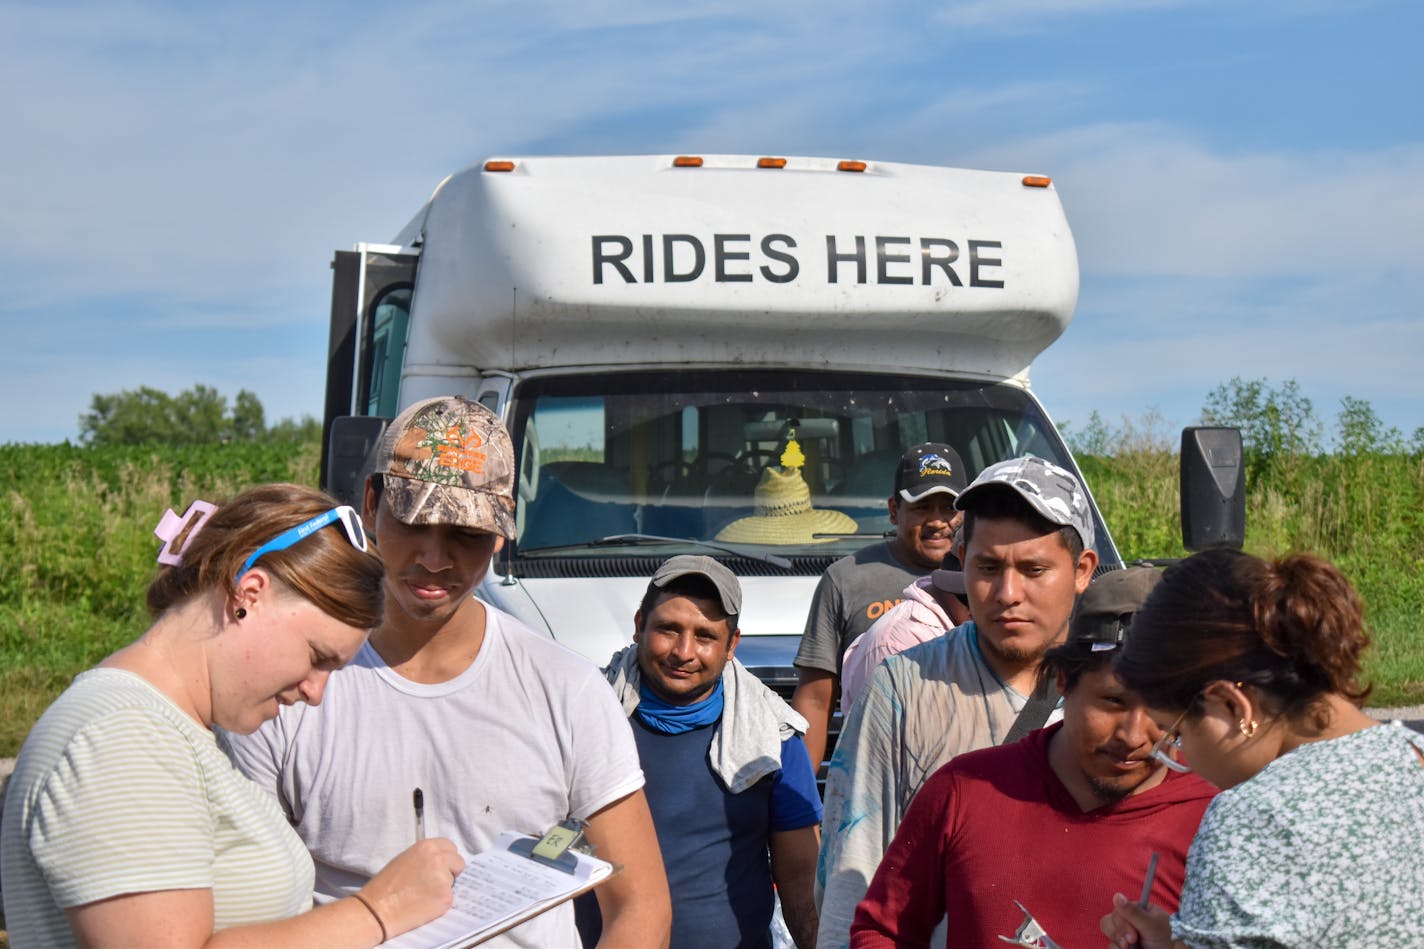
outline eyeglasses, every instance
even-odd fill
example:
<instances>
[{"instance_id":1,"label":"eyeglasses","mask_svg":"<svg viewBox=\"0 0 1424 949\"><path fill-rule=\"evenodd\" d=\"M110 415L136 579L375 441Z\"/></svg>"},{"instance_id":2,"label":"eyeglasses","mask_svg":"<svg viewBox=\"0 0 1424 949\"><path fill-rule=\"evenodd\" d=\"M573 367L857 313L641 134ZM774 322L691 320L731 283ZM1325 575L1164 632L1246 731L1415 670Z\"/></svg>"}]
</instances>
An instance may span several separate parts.
<instances>
[{"instance_id":1,"label":"eyeglasses","mask_svg":"<svg viewBox=\"0 0 1424 949\"><path fill-rule=\"evenodd\" d=\"M346 537L353 547L362 552L368 551L367 536L359 516L353 507L342 504L286 531L259 547L245 560L235 579L240 579L262 555L291 547L320 529L333 523L339 523L342 527Z\"/></svg>"},{"instance_id":2,"label":"eyeglasses","mask_svg":"<svg viewBox=\"0 0 1424 949\"><path fill-rule=\"evenodd\" d=\"M1149 756L1173 771L1180 773L1188 773L1192 770L1190 766L1174 758L1172 754L1181 754L1181 737L1178 731L1196 698L1188 706L1153 746Z\"/></svg>"}]
</instances>

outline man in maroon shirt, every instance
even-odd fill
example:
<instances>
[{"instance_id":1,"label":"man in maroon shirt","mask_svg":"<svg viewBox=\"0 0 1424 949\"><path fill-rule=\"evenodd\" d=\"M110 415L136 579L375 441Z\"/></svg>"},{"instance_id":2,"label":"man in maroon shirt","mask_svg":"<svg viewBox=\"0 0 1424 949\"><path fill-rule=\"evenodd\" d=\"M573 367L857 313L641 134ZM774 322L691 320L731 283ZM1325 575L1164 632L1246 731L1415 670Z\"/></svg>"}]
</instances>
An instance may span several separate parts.
<instances>
[{"instance_id":1,"label":"man in maroon shirt","mask_svg":"<svg viewBox=\"0 0 1424 949\"><path fill-rule=\"evenodd\" d=\"M933 775L913 801L854 916L851 947L928 945L937 924L947 915L947 947L979 947L998 943L997 936L1013 938L1026 912L1061 946L1098 944L1102 900L1116 892L1141 892L1150 861L1156 863L1150 901L1173 911L1179 899L1187 850L1215 788L1194 775L1169 772L1150 755L1161 734L1138 698L1119 683L1111 667L1132 616L1159 577L1155 567L1135 567L1099 576L1087 590L1071 623L1066 643L1046 653L1040 675L1053 676L1063 697L1063 722L1033 732L1017 743L962 754Z\"/></svg>"}]
</instances>

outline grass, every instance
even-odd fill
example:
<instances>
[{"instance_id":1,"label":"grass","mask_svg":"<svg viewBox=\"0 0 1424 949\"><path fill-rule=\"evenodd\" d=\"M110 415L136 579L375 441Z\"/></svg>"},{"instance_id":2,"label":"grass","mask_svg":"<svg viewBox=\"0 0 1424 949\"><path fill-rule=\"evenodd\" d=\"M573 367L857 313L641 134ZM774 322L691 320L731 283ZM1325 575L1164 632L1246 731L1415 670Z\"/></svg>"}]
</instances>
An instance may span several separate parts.
<instances>
[{"instance_id":1,"label":"grass","mask_svg":"<svg viewBox=\"0 0 1424 949\"><path fill-rule=\"evenodd\" d=\"M158 542L151 532L165 507L182 511L194 497L221 500L253 484L279 480L315 484L320 448L317 443L249 443L224 446L150 446L88 449L70 445L0 445L0 470L9 489L0 494L0 659L0 757L14 756L35 719L77 674L139 635L149 623L142 596L154 573Z\"/></svg>"},{"instance_id":2,"label":"grass","mask_svg":"<svg viewBox=\"0 0 1424 949\"><path fill-rule=\"evenodd\" d=\"M1247 551L1269 558L1297 550L1317 553L1336 563L1362 596L1374 646L1366 658L1366 672L1375 689L1368 702L1375 707L1424 704L1424 457L1400 453L1276 458L1263 466L1261 474L1247 485ZM1124 557L1182 556L1175 455L1165 451L1135 451L1108 457L1081 456L1078 460Z\"/></svg>"},{"instance_id":3,"label":"grass","mask_svg":"<svg viewBox=\"0 0 1424 949\"><path fill-rule=\"evenodd\" d=\"M195 447L167 446L97 449L70 446L0 445L0 469L9 488L0 494L0 730L0 757L14 756L34 720L75 675L139 634L148 624L142 596L155 568L156 541L151 531L164 507L182 510L192 498L221 499L255 483L277 480L316 483L319 445L305 442ZM1364 597L1375 644L1366 666L1375 688L1370 704L1386 706L1424 703L1424 460L1404 454L1287 458L1270 464L1248 489L1248 550L1268 556L1299 548L1320 553L1338 563ZM1175 455L1148 447L1107 457L1084 456L1079 461L1125 558L1181 556Z\"/></svg>"}]
</instances>

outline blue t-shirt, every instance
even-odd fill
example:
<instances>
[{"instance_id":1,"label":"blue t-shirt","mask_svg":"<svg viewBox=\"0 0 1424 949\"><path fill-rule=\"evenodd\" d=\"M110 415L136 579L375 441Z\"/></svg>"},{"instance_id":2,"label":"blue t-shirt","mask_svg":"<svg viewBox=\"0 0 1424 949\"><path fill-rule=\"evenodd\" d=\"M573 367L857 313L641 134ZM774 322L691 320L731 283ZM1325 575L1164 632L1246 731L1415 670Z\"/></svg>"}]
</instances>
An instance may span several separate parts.
<instances>
[{"instance_id":1,"label":"blue t-shirt","mask_svg":"<svg viewBox=\"0 0 1424 949\"><path fill-rule=\"evenodd\" d=\"M673 926L671 945L681 948L770 947L769 927L773 909L773 892L768 849L768 834L819 824L821 807L808 754L800 737L789 738L781 744L781 769L740 794L730 795L712 772L707 755L714 729L708 725L675 736L651 730L635 716L630 718L646 779L645 790L657 833L672 896Z\"/></svg>"}]
</instances>

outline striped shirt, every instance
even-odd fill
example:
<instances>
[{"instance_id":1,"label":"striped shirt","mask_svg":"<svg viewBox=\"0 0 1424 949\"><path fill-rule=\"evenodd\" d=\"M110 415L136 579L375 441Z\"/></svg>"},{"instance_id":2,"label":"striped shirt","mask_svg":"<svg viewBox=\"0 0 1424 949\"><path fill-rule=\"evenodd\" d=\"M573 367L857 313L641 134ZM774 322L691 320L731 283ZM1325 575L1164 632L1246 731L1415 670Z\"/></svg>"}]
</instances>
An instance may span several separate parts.
<instances>
[{"instance_id":1,"label":"striped shirt","mask_svg":"<svg viewBox=\"0 0 1424 949\"><path fill-rule=\"evenodd\" d=\"M314 873L310 856L273 801L232 766L210 730L202 727L141 677L119 669L97 669L81 674L38 721L23 746L8 788L0 830L0 873L9 938L14 949L75 945L64 910L123 894L180 889L212 890L215 929L288 917L310 909Z\"/></svg>"}]
</instances>

